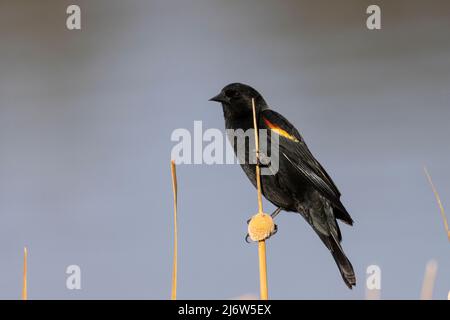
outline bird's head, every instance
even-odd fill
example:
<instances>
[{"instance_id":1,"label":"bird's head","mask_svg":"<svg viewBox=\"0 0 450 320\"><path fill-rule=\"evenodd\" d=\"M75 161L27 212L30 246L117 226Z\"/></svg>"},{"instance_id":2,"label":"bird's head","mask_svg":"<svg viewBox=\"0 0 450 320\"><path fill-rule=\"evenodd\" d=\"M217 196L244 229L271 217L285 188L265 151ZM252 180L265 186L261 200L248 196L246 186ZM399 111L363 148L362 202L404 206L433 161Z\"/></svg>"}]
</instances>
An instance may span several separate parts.
<instances>
[{"instance_id":1,"label":"bird's head","mask_svg":"<svg viewBox=\"0 0 450 320\"><path fill-rule=\"evenodd\" d=\"M219 94L210 99L210 101L218 102L222 104L225 114L229 116L236 117L242 117L252 115L252 97L255 101L255 105L257 113L262 110L268 108L266 103L262 96L254 89L247 85L239 83L233 83L224 87Z\"/></svg>"}]
</instances>

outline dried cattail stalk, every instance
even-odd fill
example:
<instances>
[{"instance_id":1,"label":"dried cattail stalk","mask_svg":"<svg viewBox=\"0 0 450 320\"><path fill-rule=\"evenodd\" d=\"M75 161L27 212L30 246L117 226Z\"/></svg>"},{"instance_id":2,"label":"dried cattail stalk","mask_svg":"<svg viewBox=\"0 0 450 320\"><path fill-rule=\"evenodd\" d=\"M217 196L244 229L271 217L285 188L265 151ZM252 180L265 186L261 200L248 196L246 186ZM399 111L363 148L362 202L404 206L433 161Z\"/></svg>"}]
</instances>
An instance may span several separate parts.
<instances>
[{"instance_id":1,"label":"dried cattail stalk","mask_svg":"<svg viewBox=\"0 0 450 320\"><path fill-rule=\"evenodd\" d=\"M22 296L22 300L27 300L27 258L28 252L26 247L24 247L23 266L23 277Z\"/></svg>"},{"instance_id":2,"label":"dried cattail stalk","mask_svg":"<svg viewBox=\"0 0 450 320\"><path fill-rule=\"evenodd\" d=\"M263 212L260 171L259 162L259 146L258 129L256 117L256 108L254 99L252 99L253 118L255 141L255 149L257 162L256 167L257 197L258 195L258 213L253 217L249 223L248 229L249 235L252 240L258 241L259 272L260 276L260 300L267 300L268 298L267 273L266 250L265 238L272 233L274 229L274 225L271 217Z\"/></svg>"},{"instance_id":3,"label":"dried cattail stalk","mask_svg":"<svg viewBox=\"0 0 450 320\"><path fill-rule=\"evenodd\" d=\"M174 214L174 246L173 265L172 276L171 299L176 301L177 293L177 246L178 248L177 241L177 203L177 185L176 166L174 161L172 159L171 163L172 185L173 192Z\"/></svg>"}]
</instances>

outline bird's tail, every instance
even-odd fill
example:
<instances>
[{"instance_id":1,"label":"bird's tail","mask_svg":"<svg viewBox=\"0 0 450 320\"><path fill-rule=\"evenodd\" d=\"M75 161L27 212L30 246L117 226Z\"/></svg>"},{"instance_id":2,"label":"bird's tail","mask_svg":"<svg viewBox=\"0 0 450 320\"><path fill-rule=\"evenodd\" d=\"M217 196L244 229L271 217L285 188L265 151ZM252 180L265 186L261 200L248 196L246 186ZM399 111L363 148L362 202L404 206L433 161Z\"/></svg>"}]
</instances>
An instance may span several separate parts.
<instances>
[{"instance_id":1,"label":"bird's tail","mask_svg":"<svg viewBox=\"0 0 450 320\"><path fill-rule=\"evenodd\" d=\"M346 256L341 246L335 238L331 236L319 235L322 240L329 249L338 267L342 277L346 285L351 289L356 285L356 277L353 268L352 264Z\"/></svg>"}]
</instances>

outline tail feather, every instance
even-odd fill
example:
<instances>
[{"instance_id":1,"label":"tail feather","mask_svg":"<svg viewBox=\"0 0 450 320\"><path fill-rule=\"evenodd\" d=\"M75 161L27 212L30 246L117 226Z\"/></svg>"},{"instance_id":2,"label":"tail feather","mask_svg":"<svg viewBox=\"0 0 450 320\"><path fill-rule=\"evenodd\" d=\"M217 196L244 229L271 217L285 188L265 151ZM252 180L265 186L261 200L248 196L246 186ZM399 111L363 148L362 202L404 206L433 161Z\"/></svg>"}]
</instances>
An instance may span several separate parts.
<instances>
[{"instance_id":1,"label":"tail feather","mask_svg":"<svg viewBox=\"0 0 450 320\"><path fill-rule=\"evenodd\" d=\"M336 218L342 219L351 225L352 220L346 211L341 211L339 216L335 216L338 210L332 210L334 209L328 201L315 191L310 196L309 202L305 205L301 204L298 206L297 210L310 225L320 238L325 245L330 251L338 267L345 284L351 289L356 285L356 278L352 264L346 256L340 244L342 239L342 235L338 224Z\"/></svg>"},{"instance_id":2,"label":"tail feather","mask_svg":"<svg viewBox=\"0 0 450 320\"><path fill-rule=\"evenodd\" d=\"M351 263L344 253L342 248L338 242L332 237L328 236L320 235L320 237L325 244L329 249L338 267L342 277L345 283L349 289L356 285L356 278L353 267Z\"/></svg>"},{"instance_id":3,"label":"tail feather","mask_svg":"<svg viewBox=\"0 0 450 320\"><path fill-rule=\"evenodd\" d=\"M349 289L356 285L356 278L354 270L353 272L353 267L350 261L347 257L342 249L341 245L332 237L329 242L330 242L330 250L337 265L341 274L342 278Z\"/></svg>"}]
</instances>

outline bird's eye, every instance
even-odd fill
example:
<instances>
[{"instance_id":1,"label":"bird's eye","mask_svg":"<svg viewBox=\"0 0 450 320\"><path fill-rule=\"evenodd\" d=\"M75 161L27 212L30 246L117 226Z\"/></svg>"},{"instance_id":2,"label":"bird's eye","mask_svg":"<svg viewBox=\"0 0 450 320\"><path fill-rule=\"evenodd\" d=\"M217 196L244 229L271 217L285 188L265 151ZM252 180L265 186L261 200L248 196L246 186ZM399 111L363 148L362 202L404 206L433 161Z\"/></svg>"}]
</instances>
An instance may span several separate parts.
<instances>
[{"instance_id":1,"label":"bird's eye","mask_svg":"<svg viewBox=\"0 0 450 320\"><path fill-rule=\"evenodd\" d=\"M235 90L229 89L225 91L225 95L229 98L235 98L239 96L239 92Z\"/></svg>"}]
</instances>

